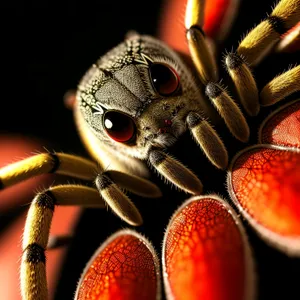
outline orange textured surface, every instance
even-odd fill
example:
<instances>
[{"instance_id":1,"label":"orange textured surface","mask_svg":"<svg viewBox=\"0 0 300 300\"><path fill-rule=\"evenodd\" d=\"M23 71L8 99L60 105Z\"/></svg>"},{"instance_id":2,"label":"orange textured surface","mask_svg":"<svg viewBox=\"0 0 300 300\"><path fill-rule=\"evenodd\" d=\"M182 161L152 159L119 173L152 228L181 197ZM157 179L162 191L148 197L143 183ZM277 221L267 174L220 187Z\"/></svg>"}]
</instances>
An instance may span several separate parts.
<instances>
[{"instance_id":1,"label":"orange textured surface","mask_svg":"<svg viewBox=\"0 0 300 300\"><path fill-rule=\"evenodd\" d=\"M300 100L299 102L294 103L283 109L278 112L268 120L264 126L263 126L260 139L262 143L272 144L285 146L292 147L296 147L300 148Z\"/></svg>"},{"instance_id":2,"label":"orange textured surface","mask_svg":"<svg viewBox=\"0 0 300 300\"><path fill-rule=\"evenodd\" d=\"M160 26L160 33L159 37L165 42L177 51L188 54L189 53L188 48L186 41L185 29L184 20L185 16L186 0L171 0L173 1L166 0L164 8L161 14L162 18ZM205 8L204 30L207 36L214 38L218 33L220 29L220 24L221 24L229 6L233 0L210 0L206 1Z\"/></svg>"},{"instance_id":3,"label":"orange textured surface","mask_svg":"<svg viewBox=\"0 0 300 300\"><path fill-rule=\"evenodd\" d=\"M125 300L156 299L157 288L156 275L156 270L152 254L144 242L135 236L127 234L123 234L112 240L97 256L85 274L79 290L77 299L81 300L85 299L118 300Z\"/></svg>"},{"instance_id":4,"label":"orange textured surface","mask_svg":"<svg viewBox=\"0 0 300 300\"><path fill-rule=\"evenodd\" d=\"M245 211L261 225L278 234L285 236L300 236L300 200L300 153L260 147L249 150L237 158L233 166L232 177L231 181L234 193L239 203Z\"/></svg>"},{"instance_id":5,"label":"orange textured surface","mask_svg":"<svg viewBox=\"0 0 300 300\"><path fill-rule=\"evenodd\" d=\"M241 234L234 220L223 204L214 199L202 199L192 202L186 206L176 215L171 224L167 233L165 249L165 258L166 270L171 291L175 300L185 299L194 300L198 299L213 300L238 300L243 299L245 283L245 252Z\"/></svg>"}]
</instances>

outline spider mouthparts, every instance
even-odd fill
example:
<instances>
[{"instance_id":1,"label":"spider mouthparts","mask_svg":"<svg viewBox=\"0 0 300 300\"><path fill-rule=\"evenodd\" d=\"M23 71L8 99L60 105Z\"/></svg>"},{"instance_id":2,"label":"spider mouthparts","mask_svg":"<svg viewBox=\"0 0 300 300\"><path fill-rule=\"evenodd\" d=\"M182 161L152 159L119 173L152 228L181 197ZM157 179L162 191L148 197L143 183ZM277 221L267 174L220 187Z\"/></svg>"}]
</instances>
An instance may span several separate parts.
<instances>
[{"instance_id":1,"label":"spider mouthparts","mask_svg":"<svg viewBox=\"0 0 300 300\"><path fill-rule=\"evenodd\" d=\"M163 128L159 128L158 132L160 133L158 134L171 133L171 128L167 127L161 127Z\"/></svg>"},{"instance_id":2,"label":"spider mouthparts","mask_svg":"<svg viewBox=\"0 0 300 300\"><path fill-rule=\"evenodd\" d=\"M158 133L161 134L166 133L170 133L172 132L171 127L173 123L172 120L168 119L165 119L164 122L164 126L160 128L159 127Z\"/></svg>"}]
</instances>

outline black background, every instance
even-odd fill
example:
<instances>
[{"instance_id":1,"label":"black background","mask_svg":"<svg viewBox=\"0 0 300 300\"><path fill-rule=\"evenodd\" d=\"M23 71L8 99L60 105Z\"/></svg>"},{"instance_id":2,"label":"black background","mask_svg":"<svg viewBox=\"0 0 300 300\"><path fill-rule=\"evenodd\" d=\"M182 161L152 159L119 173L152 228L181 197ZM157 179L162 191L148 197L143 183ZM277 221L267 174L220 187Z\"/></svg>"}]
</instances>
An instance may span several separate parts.
<instances>
[{"instance_id":1,"label":"black background","mask_svg":"<svg viewBox=\"0 0 300 300\"><path fill-rule=\"evenodd\" d=\"M63 1L56 3L52 1L18 1L4 4L5 24L2 28L2 78L0 116L0 133L16 133L43 139L48 149L87 155L78 138L73 121L72 113L66 109L63 103L63 95L70 89L74 89L87 68L101 55L121 41L128 30L134 29L141 33L156 35L158 22L160 17L161 1L157 0L147 1L118 1ZM76 284L86 262L103 240L116 230L128 227L110 212L88 209L84 213L77 227L76 234L59 282L56 299L71 299L76 288ZM252 246L257 268L259 299L296 299L300 275L300 259L289 258L268 246L246 225L246 229ZM167 186L154 175L152 179L162 188L164 195L163 199L141 199L131 196L144 217L144 225L137 229L150 239L160 255L164 230L172 213L188 196ZM201 152L193 143L189 135L184 135L179 143L170 151L198 174L205 186L205 192L217 192L228 198L224 183L226 173L214 169L207 163ZM274 1L243 1L237 19L230 35L223 48L229 50L236 46L242 35L265 17ZM297 63L296 54L272 56L254 71L260 88L277 73L287 69L288 65ZM259 117L249 120L251 127L251 143L255 143L257 136L257 125L271 109L263 109ZM231 156L245 146L231 138L225 130L221 135L229 146Z\"/></svg>"}]
</instances>

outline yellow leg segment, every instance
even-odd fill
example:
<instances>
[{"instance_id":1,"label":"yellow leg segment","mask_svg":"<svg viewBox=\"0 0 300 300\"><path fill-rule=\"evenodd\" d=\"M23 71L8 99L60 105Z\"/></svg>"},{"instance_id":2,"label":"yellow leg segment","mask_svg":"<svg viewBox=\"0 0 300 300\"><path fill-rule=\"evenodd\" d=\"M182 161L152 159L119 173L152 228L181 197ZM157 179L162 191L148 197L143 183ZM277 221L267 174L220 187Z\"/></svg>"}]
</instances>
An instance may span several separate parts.
<instances>
[{"instance_id":1,"label":"yellow leg segment","mask_svg":"<svg viewBox=\"0 0 300 300\"><path fill-rule=\"evenodd\" d=\"M72 155L61 153L42 153L14 163L0 169L0 188L5 188L38 175L49 173L56 173L70 176L86 180L93 180L98 169L99 170L97 164L87 159Z\"/></svg>"},{"instance_id":2,"label":"yellow leg segment","mask_svg":"<svg viewBox=\"0 0 300 300\"><path fill-rule=\"evenodd\" d=\"M55 173L72 176L72 177L87 180L94 181L98 173L103 174L107 174L122 187L136 194L145 197L154 198L162 196L159 188L148 180L132 175L127 174L112 170L102 172L99 166L95 163L89 160L77 156L60 153L53 154L49 153L42 153L12 164L0 169L0 188L4 188L35 176L47 173ZM131 202L120 190L122 197L113 197L117 200L126 198ZM63 199L66 203L67 198Z\"/></svg>"},{"instance_id":3,"label":"yellow leg segment","mask_svg":"<svg viewBox=\"0 0 300 300\"><path fill-rule=\"evenodd\" d=\"M48 242L50 229L55 205L74 205L100 207L105 207L104 201L100 198L97 190L92 188L76 185L60 185L51 188L37 195L32 202L28 213L24 230L22 247L23 251L20 276L21 284L21 292L23 300L44 300L48 299L47 283L45 265L45 252Z\"/></svg>"},{"instance_id":4,"label":"yellow leg segment","mask_svg":"<svg viewBox=\"0 0 300 300\"><path fill-rule=\"evenodd\" d=\"M225 169L228 163L228 156L227 151L222 141L216 132L207 121L203 119L200 115L192 111L187 118L187 122L192 134L199 145L207 157L213 165L220 169Z\"/></svg>"},{"instance_id":5,"label":"yellow leg segment","mask_svg":"<svg viewBox=\"0 0 300 300\"><path fill-rule=\"evenodd\" d=\"M262 105L267 106L272 105L283 99L291 94L295 92L300 91L300 65L299 65L280 75L276 77L263 88L260 95Z\"/></svg>"},{"instance_id":6,"label":"yellow leg segment","mask_svg":"<svg viewBox=\"0 0 300 300\"><path fill-rule=\"evenodd\" d=\"M104 174L98 175L95 182L99 192L105 201L113 211L117 215L123 220L131 225L136 226L141 225L143 222L142 218L138 210L133 203L118 187L110 178L110 177L103 173Z\"/></svg>"},{"instance_id":7,"label":"yellow leg segment","mask_svg":"<svg viewBox=\"0 0 300 300\"><path fill-rule=\"evenodd\" d=\"M237 53L244 58L247 63L251 65L255 65L260 62L279 41L281 36L299 22L300 18L300 0L281 0L276 6L273 10L271 14L267 19L263 21L248 34L243 40L240 44L238 48Z\"/></svg>"},{"instance_id":8,"label":"yellow leg segment","mask_svg":"<svg viewBox=\"0 0 300 300\"><path fill-rule=\"evenodd\" d=\"M239 108L224 89L218 84L211 83L206 86L206 94L210 99L213 104L216 108L226 124L231 133L239 140L243 142L247 142L249 138L250 132L249 127L247 123L245 118Z\"/></svg>"},{"instance_id":9,"label":"yellow leg segment","mask_svg":"<svg viewBox=\"0 0 300 300\"><path fill-rule=\"evenodd\" d=\"M238 93L239 98L242 104L248 115L252 116L256 116L259 112L260 108L259 102L259 98L257 86L251 71L247 65L244 61L239 55L234 53L229 53L226 58L225 61L227 69L233 81L235 86Z\"/></svg>"},{"instance_id":10,"label":"yellow leg segment","mask_svg":"<svg viewBox=\"0 0 300 300\"><path fill-rule=\"evenodd\" d=\"M204 33L202 29L204 17L204 1L198 0L189 0L187 4L185 22L187 33L187 40L192 59L197 70L199 75L200 79L204 85L211 81L217 81L218 75L215 59L210 49Z\"/></svg>"},{"instance_id":11,"label":"yellow leg segment","mask_svg":"<svg viewBox=\"0 0 300 300\"><path fill-rule=\"evenodd\" d=\"M161 175L175 185L175 186L184 191L191 194L198 195L202 193L203 186L201 182L194 173L178 161L165 153L161 151L157 150L152 150L149 156L150 162Z\"/></svg>"},{"instance_id":12,"label":"yellow leg segment","mask_svg":"<svg viewBox=\"0 0 300 300\"><path fill-rule=\"evenodd\" d=\"M108 175L109 175L113 182L115 182L121 187L137 195L148 198L157 198L162 196L162 194L159 188L148 180L144 179L143 178L113 170L109 170L104 173Z\"/></svg>"},{"instance_id":13,"label":"yellow leg segment","mask_svg":"<svg viewBox=\"0 0 300 300\"><path fill-rule=\"evenodd\" d=\"M204 17L205 1L203 0L188 0L187 2L185 20L185 27L188 29L196 25L200 27L202 27L204 23Z\"/></svg>"}]
</instances>

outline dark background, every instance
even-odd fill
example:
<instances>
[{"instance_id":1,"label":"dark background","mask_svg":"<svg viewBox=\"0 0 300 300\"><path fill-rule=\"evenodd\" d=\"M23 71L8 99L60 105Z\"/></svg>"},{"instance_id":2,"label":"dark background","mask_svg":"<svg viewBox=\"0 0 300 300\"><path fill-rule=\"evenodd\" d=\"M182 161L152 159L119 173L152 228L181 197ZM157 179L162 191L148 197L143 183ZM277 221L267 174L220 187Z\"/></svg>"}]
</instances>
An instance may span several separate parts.
<instances>
[{"instance_id":1,"label":"dark background","mask_svg":"<svg viewBox=\"0 0 300 300\"><path fill-rule=\"evenodd\" d=\"M51 1L16 1L10 4L4 3L5 25L2 29L2 83L0 117L0 133L16 133L43 139L48 149L87 155L77 136L71 112L66 109L63 103L63 95L70 89L74 89L84 72L103 54L121 41L128 30L134 29L141 33L156 35L161 5L160 0L144 1L118 1L62 1L58 3ZM77 227L76 234L60 279L56 299L72 299L76 284L86 262L103 240L117 230L128 226L109 212L87 209L84 213ZM300 259L292 259L269 247L246 225L257 266L259 299L296 299L300 275ZM173 212L188 196L166 186L154 175L152 179L162 188L165 197L156 200L142 199L131 196L144 217L144 225L137 230L144 233L153 243L160 255L164 230ZM207 163L201 152L191 141L190 136L185 135L171 151L177 157L196 172L204 183L205 192L217 192L228 198L224 182L226 173L216 170ZM224 46L228 50L236 46L242 35L265 17L274 1L243 1L234 27ZM287 69L288 65L297 63L295 55L270 56L255 72L258 84L260 88L277 73ZM233 139L225 132L221 134L229 147L231 156L244 146ZM258 118L249 121L252 129L251 143L255 143L257 136L257 125L270 110L264 109Z\"/></svg>"}]
</instances>

